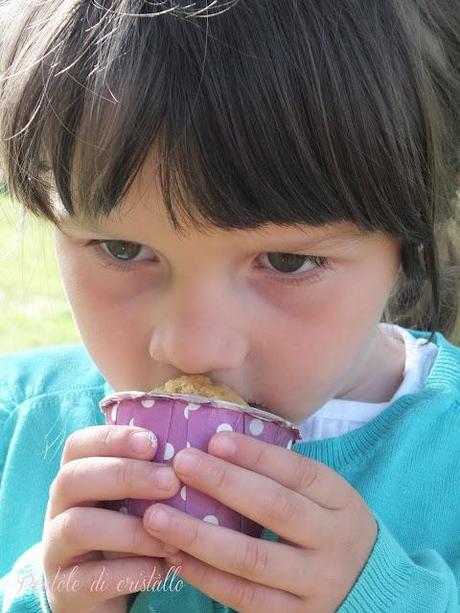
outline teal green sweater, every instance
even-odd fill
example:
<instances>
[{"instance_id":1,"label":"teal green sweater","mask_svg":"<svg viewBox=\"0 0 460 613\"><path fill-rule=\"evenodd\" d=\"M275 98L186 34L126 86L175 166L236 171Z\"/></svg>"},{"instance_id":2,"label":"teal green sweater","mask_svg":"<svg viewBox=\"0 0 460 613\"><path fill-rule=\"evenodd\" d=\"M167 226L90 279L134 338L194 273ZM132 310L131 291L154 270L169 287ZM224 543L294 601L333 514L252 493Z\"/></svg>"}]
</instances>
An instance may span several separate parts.
<instances>
[{"instance_id":1,"label":"teal green sweater","mask_svg":"<svg viewBox=\"0 0 460 613\"><path fill-rule=\"evenodd\" d=\"M460 350L438 333L433 340L440 348L424 388L418 393L402 396L369 423L342 436L311 442L300 442L292 446L293 451L328 465L360 492L374 514L378 525L378 537L367 563L339 609L340 613L365 613L392 612L435 613L459 611L460 561ZM112 391L95 366L83 346L75 345L32 350L0 357L0 603L2 612L50 611L44 591L41 564L41 538L50 485L57 473L65 440L73 431L104 422L97 403ZM183 613L225 611L225 607L186 583L179 591L139 592L130 612ZM276 535L266 530L261 538L275 539ZM410 331L415 336L428 336L426 332Z\"/></svg>"}]
</instances>

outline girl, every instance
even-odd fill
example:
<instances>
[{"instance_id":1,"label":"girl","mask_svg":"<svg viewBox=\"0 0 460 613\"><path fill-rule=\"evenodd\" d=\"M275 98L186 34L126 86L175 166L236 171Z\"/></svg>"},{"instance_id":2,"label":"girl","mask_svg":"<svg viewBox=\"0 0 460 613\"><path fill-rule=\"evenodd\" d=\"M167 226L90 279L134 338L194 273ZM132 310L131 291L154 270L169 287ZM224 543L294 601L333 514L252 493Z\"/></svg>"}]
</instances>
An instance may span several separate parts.
<instances>
[{"instance_id":1,"label":"girl","mask_svg":"<svg viewBox=\"0 0 460 613\"><path fill-rule=\"evenodd\" d=\"M0 103L1 160L10 193L28 211L52 222L62 281L84 345L53 347L2 356L0 361L2 442L0 597L3 611L104 612L110 611L375 612L458 612L460 579L460 351L453 338L458 302L459 259L455 247L455 197L460 169L460 10L453 0L240 1L188 2L121 0L11 0L4 6ZM155 457L154 437L137 427L105 427L98 401L115 390L147 390L180 374L203 374L299 425L304 438L287 451L228 431L212 437L207 454L190 448L177 454L171 468ZM195 487L265 526L259 540L188 516L160 502L176 494L182 483ZM126 497L152 498L152 505L141 518L106 510L99 502Z\"/></svg>"}]
</instances>

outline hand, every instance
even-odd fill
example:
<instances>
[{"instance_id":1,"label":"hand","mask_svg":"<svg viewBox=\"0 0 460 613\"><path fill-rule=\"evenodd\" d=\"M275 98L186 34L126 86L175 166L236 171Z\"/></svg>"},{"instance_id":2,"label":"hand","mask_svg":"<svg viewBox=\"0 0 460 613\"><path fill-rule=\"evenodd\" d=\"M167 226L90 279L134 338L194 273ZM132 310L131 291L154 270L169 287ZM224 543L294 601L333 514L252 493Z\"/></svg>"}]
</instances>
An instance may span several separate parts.
<instances>
[{"instance_id":1,"label":"hand","mask_svg":"<svg viewBox=\"0 0 460 613\"><path fill-rule=\"evenodd\" d=\"M219 602L243 613L277 613L281 611L289 613L331 613L337 609L350 591L365 564L376 541L377 527L374 517L359 493L337 474L326 466L289 450L266 443L245 435L225 432L214 435L209 444L207 453L194 449L181 450L174 459L173 467L182 482L216 499L271 530L281 537L277 542L251 537L234 530L202 521L166 505L156 504L146 510L143 519L146 531L182 551L166 559L170 565L183 566L175 572L198 589ZM168 524L149 523L154 508L165 510ZM218 445L224 440L234 442L234 452ZM198 462L186 471L185 459L194 457Z\"/></svg>"},{"instance_id":2,"label":"hand","mask_svg":"<svg viewBox=\"0 0 460 613\"><path fill-rule=\"evenodd\" d=\"M128 611L131 600L129 595L136 592L129 580L140 585L154 574L154 580L166 575L164 556L176 551L175 547L167 546L144 531L142 518L95 506L101 501L128 498L166 499L178 493L180 484L172 469L150 461L156 453L156 447L152 446L139 454L131 448L132 434L144 430L134 426L94 426L75 431L66 441L61 461L61 467L51 486L43 533L43 564L47 597L53 613L119 613ZM160 472L167 470L172 478L171 485L164 490L157 479ZM96 583L101 574L105 584Z\"/></svg>"}]
</instances>

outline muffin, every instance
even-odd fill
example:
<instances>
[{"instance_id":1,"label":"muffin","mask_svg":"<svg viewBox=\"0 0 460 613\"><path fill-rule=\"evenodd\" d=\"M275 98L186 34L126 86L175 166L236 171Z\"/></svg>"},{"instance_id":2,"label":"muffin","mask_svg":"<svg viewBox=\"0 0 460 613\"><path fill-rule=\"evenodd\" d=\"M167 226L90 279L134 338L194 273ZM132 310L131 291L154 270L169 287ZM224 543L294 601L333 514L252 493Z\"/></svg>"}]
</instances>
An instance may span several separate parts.
<instances>
[{"instance_id":1,"label":"muffin","mask_svg":"<svg viewBox=\"0 0 460 613\"><path fill-rule=\"evenodd\" d=\"M152 461L172 465L175 454L184 447L194 447L207 452L209 441L216 432L229 431L239 432L277 446L288 448L301 437L297 426L278 416L250 405L234 391L222 384L214 383L207 377L200 375L178 377L154 388L149 392L132 391L118 392L104 398L99 404L107 424L139 426L155 432L158 442L157 452ZM253 536L260 536L263 527L196 489L184 484L175 496L161 502L170 505L205 521L237 530ZM141 516L154 500L126 499L102 503L108 508Z\"/></svg>"},{"instance_id":2,"label":"muffin","mask_svg":"<svg viewBox=\"0 0 460 613\"><path fill-rule=\"evenodd\" d=\"M208 376L200 375L186 375L167 381L164 385L156 387L151 391L156 392L162 392L172 394L203 396L209 398L213 398L244 405L248 404L244 399L224 384L218 384L211 381Z\"/></svg>"}]
</instances>

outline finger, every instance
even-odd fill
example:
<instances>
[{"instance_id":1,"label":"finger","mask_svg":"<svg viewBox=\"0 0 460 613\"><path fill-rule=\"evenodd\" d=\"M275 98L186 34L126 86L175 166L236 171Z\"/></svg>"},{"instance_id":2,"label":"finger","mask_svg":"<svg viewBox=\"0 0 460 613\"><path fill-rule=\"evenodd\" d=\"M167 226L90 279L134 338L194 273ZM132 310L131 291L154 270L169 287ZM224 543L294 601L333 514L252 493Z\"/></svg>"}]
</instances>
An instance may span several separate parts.
<instances>
[{"instance_id":1,"label":"finger","mask_svg":"<svg viewBox=\"0 0 460 613\"><path fill-rule=\"evenodd\" d=\"M279 589L297 596L308 592L309 579L316 574L312 567L313 553L281 543L252 537L228 528L214 525L191 516L162 504L155 504L144 513L145 530L159 537L182 552L185 552L211 566L226 572L269 587ZM168 523L159 523L155 512L161 510L167 514Z\"/></svg>"},{"instance_id":2,"label":"finger","mask_svg":"<svg viewBox=\"0 0 460 613\"><path fill-rule=\"evenodd\" d=\"M138 557L134 558L123 558L101 561L91 561L64 569L60 568L58 574L47 575L53 577L52 581L46 580L47 592L56 593L61 605L61 610L66 610L66 598L68 602L68 611L75 610L75 601L78 600L80 610L93 610L94 605L105 602L113 598L151 588L158 581L166 574L163 561L145 557Z\"/></svg>"},{"instance_id":3,"label":"finger","mask_svg":"<svg viewBox=\"0 0 460 613\"><path fill-rule=\"evenodd\" d=\"M273 445L249 436L236 433L224 432L213 436L209 443L209 453L265 476L302 495L328 510L337 510L345 508L355 495L355 491L349 483L334 471L324 464L303 456L293 451ZM235 447L234 451L226 450L224 446L225 441L231 441Z\"/></svg>"},{"instance_id":4,"label":"finger","mask_svg":"<svg viewBox=\"0 0 460 613\"><path fill-rule=\"evenodd\" d=\"M166 559L168 563L174 567L177 574L188 583L207 595L214 600L240 613L252 613L262 611L266 613L278 613L282 611L286 613L300 613L306 609L300 598L289 593L254 583L245 579L225 572L209 565L187 554L182 553L178 556L173 556Z\"/></svg>"},{"instance_id":5,"label":"finger","mask_svg":"<svg viewBox=\"0 0 460 613\"><path fill-rule=\"evenodd\" d=\"M138 555L137 554L125 552L119 552L103 551L101 552L105 559L111 559L127 557L135 557ZM158 557L160 557L159 554Z\"/></svg>"},{"instance_id":6,"label":"finger","mask_svg":"<svg viewBox=\"0 0 460 613\"><path fill-rule=\"evenodd\" d=\"M181 481L217 500L272 531L287 540L306 548L317 548L325 542L331 540L331 532L337 529L340 519L336 512L325 509L297 492L283 486L268 477L223 460L194 448L189 448L178 452L173 461L173 466ZM186 467L183 460L187 457L196 457L197 465L191 464Z\"/></svg>"},{"instance_id":7,"label":"finger","mask_svg":"<svg viewBox=\"0 0 460 613\"><path fill-rule=\"evenodd\" d=\"M111 425L103 426L99 425L84 428L73 432L66 440L61 460L61 466L73 460L85 457L107 456L122 457L140 457L146 459L153 459L157 450L156 436L148 430L137 427L118 425ZM139 445L142 438L134 435L144 433L145 445L143 449Z\"/></svg>"},{"instance_id":8,"label":"finger","mask_svg":"<svg viewBox=\"0 0 460 613\"><path fill-rule=\"evenodd\" d=\"M124 552L140 556L163 557L178 551L175 547L162 541L144 530L142 518L135 516L97 508L75 507L65 511L59 515L47 525L45 531L47 547L46 552L47 563L52 569L56 569L60 566L64 568L75 562L75 559L89 552L99 551L116 552Z\"/></svg>"},{"instance_id":9,"label":"finger","mask_svg":"<svg viewBox=\"0 0 460 613\"><path fill-rule=\"evenodd\" d=\"M70 507L94 505L98 502L108 500L120 500L126 498L149 499L153 500L170 498L179 491L180 483L172 468L158 463L126 458L108 457L86 457L64 464L51 484L49 505L46 519L52 519Z\"/></svg>"}]
</instances>

